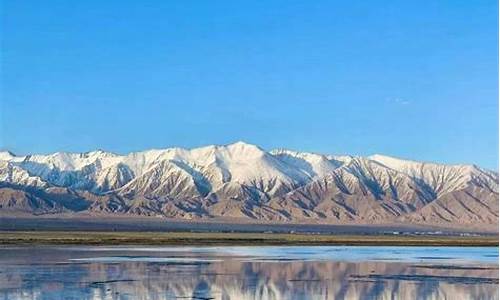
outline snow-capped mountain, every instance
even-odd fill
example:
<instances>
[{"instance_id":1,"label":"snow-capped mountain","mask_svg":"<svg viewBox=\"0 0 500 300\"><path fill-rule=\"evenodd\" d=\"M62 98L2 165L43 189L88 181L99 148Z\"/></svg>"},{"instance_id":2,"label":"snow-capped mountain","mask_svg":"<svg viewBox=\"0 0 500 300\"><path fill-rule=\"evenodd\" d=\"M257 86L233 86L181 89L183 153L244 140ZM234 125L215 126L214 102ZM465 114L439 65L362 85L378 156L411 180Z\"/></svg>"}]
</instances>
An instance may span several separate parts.
<instances>
[{"instance_id":1,"label":"snow-capped mountain","mask_svg":"<svg viewBox=\"0 0 500 300\"><path fill-rule=\"evenodd\" d=\"M191 149L173 148L158 150L151 150L120 155L99 150L85 153L58 152L53 154L17 156L9 152L0 152L0 212L35 213L39 214L65 212L114 213L186 218L241 218L272 221L339 223L374 223L407 222L457 226L467 224L471 226L493 225L498 223L498 174L472 165L448 165L411 161L380 155L366 157L325 155L284 150L265 151L260 147L242 142L232 144Z\"/></svg>"}]
</instances>

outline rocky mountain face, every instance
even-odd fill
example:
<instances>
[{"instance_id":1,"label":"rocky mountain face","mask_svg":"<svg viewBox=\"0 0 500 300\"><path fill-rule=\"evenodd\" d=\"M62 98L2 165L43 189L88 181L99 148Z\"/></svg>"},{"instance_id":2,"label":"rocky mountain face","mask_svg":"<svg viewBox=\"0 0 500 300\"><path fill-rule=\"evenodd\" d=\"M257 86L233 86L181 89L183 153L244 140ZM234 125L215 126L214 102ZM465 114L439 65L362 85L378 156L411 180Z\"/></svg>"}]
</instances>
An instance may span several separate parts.
<instances>
[{"instance_id":1,"label":"rocky mountain face","mask_svg":"<svg viewBox=\"0 0 500 300\"><path fill-rule=\"evenodd\" d=\"M237 218L250 220L365 224L398 222L465 227L494 227L498 222L498 174L472 165L446 165L411 161L380 155L366 157L325 155L284 150L266 151L254 145L238 142L223 146L209 146L190 150L179 148L145 151L122 155L101 151L82 153L68 153L60 152L48 155L17 156L9 152L0 152L0 213L51 214L74 212L127 214L191 219L196 218Z\"/></svg>"}]
</instances>

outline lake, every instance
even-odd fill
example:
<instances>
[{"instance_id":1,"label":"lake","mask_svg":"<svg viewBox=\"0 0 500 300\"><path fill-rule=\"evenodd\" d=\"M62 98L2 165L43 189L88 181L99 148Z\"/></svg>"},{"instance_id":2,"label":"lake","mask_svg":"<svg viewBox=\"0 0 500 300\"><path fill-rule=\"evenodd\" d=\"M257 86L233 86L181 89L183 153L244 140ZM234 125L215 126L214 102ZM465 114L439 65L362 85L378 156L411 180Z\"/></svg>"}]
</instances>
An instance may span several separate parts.
<instances>
[{"instance_id":1,"label":"lake","mask_svg":"<svg viewBox=\"0 0 500 300\"><path fill-rule=\"evenodd\" d=\"M358 246L269 246L247 247L232 246L210 247L84 246L5 246L0 248L0 299L457 299L498 299L498 247L380 247Z\"/></svg>"}]
</instances>

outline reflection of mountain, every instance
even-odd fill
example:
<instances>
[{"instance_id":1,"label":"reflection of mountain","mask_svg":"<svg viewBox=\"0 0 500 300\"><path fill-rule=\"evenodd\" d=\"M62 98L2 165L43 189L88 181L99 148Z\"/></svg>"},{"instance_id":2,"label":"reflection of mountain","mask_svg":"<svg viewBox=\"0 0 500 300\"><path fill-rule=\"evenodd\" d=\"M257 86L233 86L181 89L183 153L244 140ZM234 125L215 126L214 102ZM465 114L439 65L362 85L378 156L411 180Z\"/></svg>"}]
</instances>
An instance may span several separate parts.
<instances>
[{"instance_id":1,"label":"reflection of mountain","mask_svg":"<svg viewBox=\"0 0 500 300\"><path fill-rule=\"evenodd\" d=\"M498 223L498 174L472 165L447 165L418 162L377 155L367 157L347 156L334 156L279 150L268 152L255 145L240 142L229 145L204 147L190 150L178 148L146 151L121 155L100 151L81 153L69 153L61 152L48 155L16 156L9 152L0 152L0 214L47 214L83 212L91 214L126 214L190 219L197 218L238 218L243 221L251 220L336 223L361 223L365 224L399 222L482 228L496 228Z\"/></svg>"},{"instance_id":2,"label":"reflection of mountain","mask_svg":"<svg viewBox=\"0 0 500 300\"><path fill-rule=\"evenodd\" d=\"M498 278L498 266L448 266L375 262L352 263L348 262L306 262L302 261L270 262L245 262L229 260L223 262L201 263L192 262L176 263L172 262L158 263L137 262L115 263L80 263L48 264L49 259L43 259L44 255L54 255L47 252L33 257L18 255L16 265L6 266L3 260L0 275L0 295L7 299L57 299L71 296L77 299L177 299L201 299L213 297L215 299L498 299L498 283L453 283L452 279L467 278L471 280L485 278ZM398 280L388 279L379 275L406 275L423 279L421 280ZM66 260L65 253L57 253L59 263ZM17 264L24 260L31 261L31 264Z\"/></svg>"}]
</instances>

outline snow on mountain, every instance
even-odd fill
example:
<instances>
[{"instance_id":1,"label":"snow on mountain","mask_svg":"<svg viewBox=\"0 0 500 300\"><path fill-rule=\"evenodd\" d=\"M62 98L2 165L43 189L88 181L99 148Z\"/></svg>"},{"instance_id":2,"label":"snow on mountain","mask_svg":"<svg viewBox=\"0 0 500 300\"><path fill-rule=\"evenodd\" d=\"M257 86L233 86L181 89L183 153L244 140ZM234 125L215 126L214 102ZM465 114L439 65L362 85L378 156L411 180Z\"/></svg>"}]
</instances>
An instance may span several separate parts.
<instances>
[{"instance_id":1,"label":"snow on mountain","mask_svg":"<svg viewBox=\"0 0 500 300\"><path fill-rule=\"evenodd\" d=\"M0 183L6 183L15 185L19 185L33 187L46 187L49 185L39 177L30 175L27 171L17 166L16 166L9 162L0 160Z\"/></svg>"},{"instance_id":2,"label":"snow on mountain","mask_svg":"<svg viewBox=\"0 0 500 300\"><path fill-rule=\"evenodd\" d=\"M299 170L303 173L306 174L309 179L321 177L326 175L342 165L342 162L338 161L333 158L329 158L324 155L311 153L299 152L281 149L271 151L271 154L287 164L290 165Z\"/></svg>"},{"instance_id":3,"label":"snow on mountain","mask_svg":"<svg viewBox=\"0 0 500 300\"><path fill-rule=\"evenodd\" d=\"M9 161L13 159L14 157L15 159L15 154L11 153L13 152L7 151L0 151L0 161Z\"/></svg>"},{"instance_id":4,"label":"snow on mountain","mask_svg":"<svg viewBox=\"0 0 500 300\"><path fill-rule=\"evenodd\" d=\"M76 192L71 201L84 201L89 210L187 218L226 216L279 221L284 220L318 220L324 222L382 222L399 218L416 222L443 220L447 222L457 222L456 218L436 216L437 210L448 204L458 211L462 199L467 202L473 201L476 194L488 198L481 210L491 211L489 217L483 219L473 212L464 213L456 211L455 215L486 222L493 220L498 213L488 208L491 203L498 203L498 174L472 165L446 165L405 160L376 154L368 157L327 155L293 151L281 149L268 152L257 146L241 142L227 145L214 145L192 149L175 148L150 150L121 155L100 150L83 153L58 152L46 155L17 156L9 152L0 152L0 183L22 187L45 189L52 187L63 187L62 194ZM32 197L21 192L10 192L4 194L21 195L27 199L43 200L43 193ZM61 203L51 199L48 203L67 208L69 203Z\"/></svg>"},{"instance_id":5,"label":"snow on mountain","mask_svg":"<svg viewBox=\"0 0 500 300\"><path fill-rule=\"evenodd\" d=\"M179 197L188 198L201 197L207 194L209 189L203 177L189 166L177 161L169 160L165 160L156 164L145 172L128 183L119 190L119 194L131 197L139 195L147 195L157 197L167 196L170 197Z\"/></svg>"},{"instance_id":6,"label":"snow on mountain","mask_svg":"<svg viewBox=\"0 0 500 300\"><path fill-rule=\"evenodd\" d=\"M436 194L436 196L441 196L448 193L465 188L472 183L479 184L488 189L498 191L498 174L493 172L481 169L474 165L447 165L432 163L419 162L408 160L404 160L382 155L374 155L367 158L371 160L376 161L387 167L412 177L429 186Z\"/></svg>"}]
</instances>

